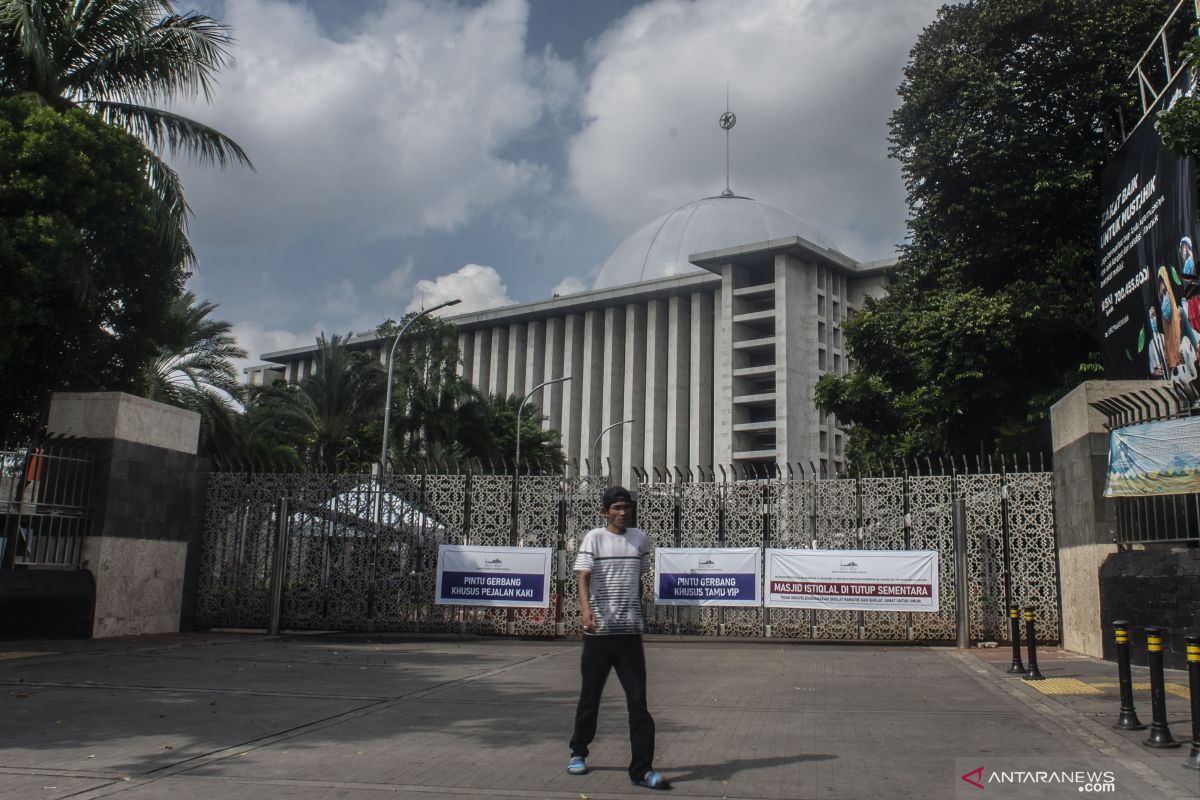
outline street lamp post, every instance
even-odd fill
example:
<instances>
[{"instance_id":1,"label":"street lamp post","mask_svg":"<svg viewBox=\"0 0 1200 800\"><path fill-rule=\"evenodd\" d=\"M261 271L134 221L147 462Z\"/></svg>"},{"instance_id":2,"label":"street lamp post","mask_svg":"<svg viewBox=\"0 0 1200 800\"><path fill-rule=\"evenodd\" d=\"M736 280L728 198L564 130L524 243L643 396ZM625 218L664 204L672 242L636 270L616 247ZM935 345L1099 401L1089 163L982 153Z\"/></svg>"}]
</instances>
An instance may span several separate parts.
<instances>
[{"instance_id":1,"label":"street lamp post","mask_svg":"<svg viewBox=\"0 0 1200 800\"><path fill-rule=\"evenodd\" d=\"M529 391L519 405L516 424L516 445L514 465L515 469L519 472L521 433L521 423L523 408L532 395L546 386L571 380L571 376L563 376L563 377L552 379L541 383Z\"/></svg>"},{"instance_id":2,"label":"street lamp post","mask_svg":"<svg viewBox=\"0 0 1200 800\"><path fill-rule=\"evenodd\" d=\"M605 433L619 426L635 422L637 418L631 418L621 421L615 422L604 428L597 436L594 442L593 449L596 467L599 471L600 466L599 453L599 448L601 440Z\"/></svg>"},{"instance_id":3,"label":"street lamp post","mask_svg":"<svg viewBox=\"0 0 1200 800\"><path fill-rule=\"evenodd\" d=\"M394 360L398 345L403 335L409 326L418 319L444 307L452 306L461 303L460 299L456 298L441 303L424 310L410 318L402 327L394 340L388 356L388 362L384 422L380 462L380 475L386 474L392 400L394 365Z\"/></svg>"}]
</instances>

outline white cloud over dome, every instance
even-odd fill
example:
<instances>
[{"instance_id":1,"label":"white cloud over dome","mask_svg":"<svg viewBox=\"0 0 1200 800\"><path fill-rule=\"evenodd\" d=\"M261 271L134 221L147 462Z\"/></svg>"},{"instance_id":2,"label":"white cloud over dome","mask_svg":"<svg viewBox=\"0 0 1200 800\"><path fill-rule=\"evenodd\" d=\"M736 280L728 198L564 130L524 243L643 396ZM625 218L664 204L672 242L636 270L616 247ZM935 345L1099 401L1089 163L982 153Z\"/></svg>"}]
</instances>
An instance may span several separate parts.
<instances>
[{"instance_id":1,"label":"white cloud over dome","mask_svg":"<svg viewBox=\"0 0 1200 800\"><path fill-rule=\"evenodd\" d=\"M189 107L183 110L228 134L246 149L258 169L218 171L181 163L190 200L206 230L220 231L226 241L262 244L310 230L349 232L368 239L457 228L480 212L549 180L545 165L505 156L503 150L573 93L574 70L548 53L529 58L525 52L528 7L524 0L491 0L475 5L388 0L335 34L324 31L306 6L276 0L228 0L223 16L236 35L235 62L222 73L214 107Z\"/></svg>"},{"instance_id":2,"label":"white cloud over dome","mask_svg":"<svg viewBox=\"0 0 1200 800\"><path fill-rule=\"evenodd\" d=\"M727 84L738 122L732 133L732 190L793 213L825 232L850 255L864 259L887 257L903 235L904 196L897 163L887 160L887 118L898 103L896 92L909 48L941 4L940 0L758 0L752 3L731 3L726 0L655 0L630 12L594 44L591 52L594 68L582 105L587 124L570 144L570 182L580 197L618 232L627 232L671 208L702 197L716 195L725 187L725 138L716 121L725 107Z\"/></svg>"},{"instance_id":3,"label":"white cloud over dome","mask_svg":"<svg viewBox=\"0 0 1200 800\"><path fill-rule=\"evenodd\" d=\"M496 270L488 265L467 264L455 272L429 280L419 280L416 284L412 300L405 312L417 311L456 298L460 299L462 303L435 313L439 315L461 314L514 304L514 300L509 296L507 287Z\"/></svg>"}]
</instances>

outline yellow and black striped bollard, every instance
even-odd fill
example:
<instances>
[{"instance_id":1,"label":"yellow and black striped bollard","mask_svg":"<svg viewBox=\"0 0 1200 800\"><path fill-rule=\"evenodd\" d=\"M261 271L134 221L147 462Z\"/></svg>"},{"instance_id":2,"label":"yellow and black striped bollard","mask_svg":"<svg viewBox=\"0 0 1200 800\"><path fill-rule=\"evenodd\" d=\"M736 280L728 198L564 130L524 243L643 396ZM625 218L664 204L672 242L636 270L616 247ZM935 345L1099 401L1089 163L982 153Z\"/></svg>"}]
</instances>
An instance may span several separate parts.
<instances>
[{"instance_id":1,"label":"yellow and black striped bollard","mask_svg":"<svg viewBox=\"0 0 1200 800\"><path fill-rule=\"evenodd\" d=\"M1180 743L1174 740L1168 727L1165 703L1165 680L1164 676L1162 627L1151 626L1146 628L1148 656L1148 664L1150 671L1152 710L1152 720L1149 737L1142 743L1148 747L1163 748L1179 747Z\"/></svg>"},{"instance_id":2,"label":"yellow and black striped bollard","mask_svg":"<svg viewBox=\"0 0 1200 800\"><path fill-rule=\"evenodd\" d=\"M1035 607L1030 606L1025 608L1023 614L1026 625L1027 651L1028 657L1028 668L1022 679L1027 680L1043 680L1044 676L1040 672L1037 661L1036 648L1036 641L1034 623L1034 617Z\"/></svg>"},{"instance_id":3,"label":"yellow and black striped bollard","mask_svg":"<svg viewBox=\"0 0 1200 800\"><path fill-rule=\"evenodd\" d=\"M1125 730L1142 730L1147 727L1138 719L1134 704L1130 659L1129 628L1128 621L1118 620L1113 622L1119 676L1120 698L1120 716L1114 728Z\"/></svg>"},{"instance_id":4,"label":"yellow and black striped bollard","mask_svg":"<svg viewBox=\"0 0 1200 800\"><path fill-rule=\"evenodd\" d=\"M1200 635L1190 635L1185 638L1187 649L1187 662L1189 677L1192 734L1191 751L1185 763L1186 767L1196 770L1200 770Z\"/></svg>"},{"instance_id":5,"label":"yellow and black striped bollard","mask_svg":"<svg viewBox=\"0 0 1200 800\"><path fill-rule=\"evenodd\" d=\"M1012 662L1007 670L1008 674L1022 674L1027 670L1022 662L1020 650L1021 645L1020 618L1019 607L1015 604L1009 604L1008 609L1010 623L1012 646Z\"/></svg>"}]
</instances>

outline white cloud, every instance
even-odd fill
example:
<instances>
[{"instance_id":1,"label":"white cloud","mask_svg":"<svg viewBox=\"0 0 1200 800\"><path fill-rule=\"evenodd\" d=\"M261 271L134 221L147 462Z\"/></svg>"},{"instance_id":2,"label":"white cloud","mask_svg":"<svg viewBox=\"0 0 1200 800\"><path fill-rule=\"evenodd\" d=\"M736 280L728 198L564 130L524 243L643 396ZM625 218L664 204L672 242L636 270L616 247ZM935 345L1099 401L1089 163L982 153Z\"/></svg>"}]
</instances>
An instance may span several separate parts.
<instances>
[{"instance_id":1,"label":"white cloud","mask_svg":"<svg viewBox=\"0 0 1200 800\"><path fill-rule=\"evenodd\" d=\"M551 290L551 294L560 296L579 293L587 290L590 284L576 276L567 276L561 281Z\"/></svg>"},{"instance_id":2,"label":"white cloud","mask_svg":"<svg viewBox=\"0 0 1200 800\"><path fill-rule=\"evenodd\" d=\"M496 270L488 265L467 264L455 272L432 280L421 280L417 282L413 300L407 307L406 312L416 311L457 297L462 303L436 313L440 315L459 314L499 307L512 304L513 300L508 294L507 287Z\"/></svg>"},{"instance_id":3,"label":"white cloud","mask_svg":"<svg viewBox=\"0 0 1200 800\"><path fill-rule=\"evenodd\" d=\"M404 260L402 264L390 272L378 286L376 292L380 296L392 300L406 300L410 298L413 290L413 278L415 270L415 262L411 257Z\"/></svg>"},{"instance_id":4,"label":"white cloud","mask_svg":"<svg viewBox=\"0 0 1200 800\"><path fill-rule=\"evenodd\" d=\"M548 113L560 109L574 91L574 70L548 52L529 59L524 50L528 11L526 0L490 0L477 5L387 0L334 36L323 31L309 8L280 0L227 0L224 17L237 38L234 64L223 72L214 107L183 109L235 138L247 151L258 169L221 172L183 165L189 198L204 229L238 243L267 243L311 231L331 231L370 239L457 228L476 214L548 181L545 165L508 157L501 152Z\"/></svg>"},{"instance_id":5,"label":"white cloud","mask_svg":"<svg viewBox=\"0 0 1200 800\"><path fill-rule=\"evenodd\" d=\"M301 333L280 329L267 329L257 322L244 321L232 324L233 333L241 347L247 351L249 358L236 360L235 365L240 379L244 377L242 371L245 367L262 364L261 356L266 353L313 345L323 326L320 322L307 332Z\"/></svg>"},{"instance_id":6,"label":"white cloud","mask_svg":"<svg viewBox=\"0 0 1200 800\"><path fill-rule=\"evenodd\" d=\"M887 257L903 235L904 198L898 165L887 158L887 118L899 103L895 93L907 53L924 25L931 21L942 0L762 0L752 3L731 3L726 0L656 0L633 10L595 43L590 54L595 66L582 106L587 123L570 145L570 180L580 197L619 231L629 231L666 210L698 198L718 194L725 186L725 138L716 121L725 107L727 83L738 122L732 133L732 189L800 216L825 233L850 255L864 259Z\"/></svg>"}]
</instances>

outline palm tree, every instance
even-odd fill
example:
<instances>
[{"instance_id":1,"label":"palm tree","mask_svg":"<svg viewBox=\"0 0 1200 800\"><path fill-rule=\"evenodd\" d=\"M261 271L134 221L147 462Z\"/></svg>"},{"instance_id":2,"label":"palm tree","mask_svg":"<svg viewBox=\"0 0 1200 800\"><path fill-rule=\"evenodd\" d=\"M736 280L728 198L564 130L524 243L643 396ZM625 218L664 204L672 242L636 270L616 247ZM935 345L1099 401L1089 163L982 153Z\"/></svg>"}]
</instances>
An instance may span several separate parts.
<instances>
[{"instance_id":1,"label":"palm tree","mask_svg":"<svg viewBox=\"0 0 1200 800\"><path fill-rule=\"evenodd\" d=\"M154 360L143 371L144 397L202 412L214 404L229 406L232 401L240 400L242 388L237 379L234 360L247 357L247 352L239 346L231 331L230 323L208 317L218 307L210 301L197 302L194 292L186 291L175 299L168 311L168 320L174 339L171 345L161 347Z\"/></svg>"},{"instance_id":2,"label":"palm tree","mask_svg":"<svg viewBox=\"0 0 1200 800\"><path fill-rule=\"evenodd\" d=\"M346 345L347 338L335 335L327 340L323 333L318 339L314 371L297 385L288 386L281 382L256 390L249 411L255 433L270 441L292 445L311 468L328 472L336 471L339 461L350 460L362 462L373 460L380 432L379 428L385 388L384 373L378 362L365 353L350 351Z\"/></svg>"},{"instance_id":3,"label":"palm tree","mask_svg":"<svg viewBox=\"0 0 1200 800\"><path fill-rule=\"evenodd\" d=\"M243 149L219 131L183 116L149 105L177 98L211 97L216 75L227 62L232 39L226 27L210 17L194 12L178 14L173 0L0 0L0 97L32 93L57 110L79 107L138 137L148 148L148 182L161 201L160 232L171 245L179 263L195 264L195 256L186 238L188 209L178 175L159 155L165 150L170 156L181 152L202 162L224 166L231 161L253 168Z\"/></svg>"}]
</instances>

